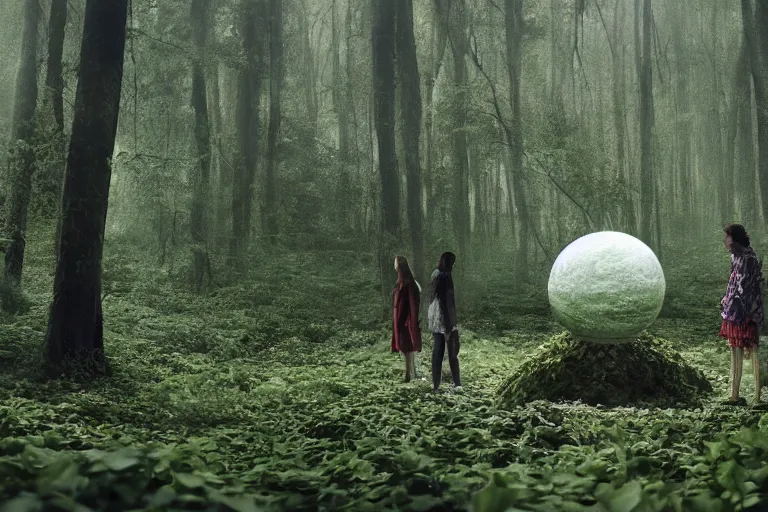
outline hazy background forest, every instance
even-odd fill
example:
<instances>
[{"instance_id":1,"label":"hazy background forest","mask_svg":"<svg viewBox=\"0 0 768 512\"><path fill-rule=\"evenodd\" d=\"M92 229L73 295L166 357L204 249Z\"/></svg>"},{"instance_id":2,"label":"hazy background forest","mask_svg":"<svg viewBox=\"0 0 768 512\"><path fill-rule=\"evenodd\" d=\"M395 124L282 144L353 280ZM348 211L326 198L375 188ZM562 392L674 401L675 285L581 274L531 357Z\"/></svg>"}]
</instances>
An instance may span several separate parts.
<instances>
[{"instance_id":1,"label":"hazy background forest","mask_svg":"<svg viewBox=\"0 0 768 512\"><path fill-rule=\"evenodd\" d=\"M115 0L114 7L87 0L3 0L0 33L0 179L3 195L5 265L0 333L0 499L16 510L146 510L377 509L502 511L513 505L525 510L756 510L767 491L768 416L742 408L725 410L710 401L612 409L537 401L515 408L498 400L497 388L535 348L562 331L551 319L545 284L553 260L568 243L590 231L613 230L634 234L653 248L664 266L668 290L662 314L648 332L703 372L719 394L728 384L726 345L718 337L718 301L726 286L730 258L721 243L726 222L744 222L762 257L768 202L768 4L762 1L514 0ZM466 394L428 395L426 386L401 384L401 360L388 352L394 255L405 254L424 285L442 250L457 253L456 282ZM109 366L82 368L63 365L74 349L101 350L102 335ZM108 62L80 50L90 38L125 56ZM111 163L86 148L111 148L110 127L117 123ZM110 96L101 83L120 84L119 111ZM48 381L51 367L73 378ZM85 29L87 8L98 21Z\"/></svg>"}]
</instances>

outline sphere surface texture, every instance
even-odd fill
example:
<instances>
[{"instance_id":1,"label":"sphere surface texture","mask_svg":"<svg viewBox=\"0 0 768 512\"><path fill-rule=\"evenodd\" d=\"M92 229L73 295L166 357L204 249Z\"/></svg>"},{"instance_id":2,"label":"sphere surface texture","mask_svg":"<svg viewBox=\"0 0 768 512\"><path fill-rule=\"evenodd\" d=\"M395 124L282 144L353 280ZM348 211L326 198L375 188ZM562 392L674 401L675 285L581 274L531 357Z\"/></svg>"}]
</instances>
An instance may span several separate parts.
<instances>
[{"instance_id":1,"label":"sphere surface texture","mask_svg":"<svg viewBox=\"0 0 768 512\"><path fill-rule=\"evenodd\" d=\"M549 277L548 290L549 299L554 318L575 337L585 340L605 343L620 342L635 337L654 322L662 308L666 288L663 270L654 252L640 240L625 233L605 231L583 236L570 244L561 252L554 263Z\"/></svg>"}]
</instances>

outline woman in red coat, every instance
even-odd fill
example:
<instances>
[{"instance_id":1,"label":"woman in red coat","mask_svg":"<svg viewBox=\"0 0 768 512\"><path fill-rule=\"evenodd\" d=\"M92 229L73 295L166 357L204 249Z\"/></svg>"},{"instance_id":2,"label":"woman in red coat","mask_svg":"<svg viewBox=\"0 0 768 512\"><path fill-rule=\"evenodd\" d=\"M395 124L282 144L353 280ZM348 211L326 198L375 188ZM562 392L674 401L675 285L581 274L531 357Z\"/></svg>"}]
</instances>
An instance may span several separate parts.
<instances>
[{"instance_id":1,"label":"woman in red coat","mask_svg":"<svg viewBox=\"0 0 768 512\"><path fill-rule=\"evenodd\" d=\"M413 276L406 258L401 256L396 256L394 264L398 277L394 291L393 330L391 348L392 352L399 352L404 354L406 362L406 371L405 382L410 382L415 373L414 352L421 352L421 333L419 323L420 301L420 288Z\"/></svg>"}]
</instances>

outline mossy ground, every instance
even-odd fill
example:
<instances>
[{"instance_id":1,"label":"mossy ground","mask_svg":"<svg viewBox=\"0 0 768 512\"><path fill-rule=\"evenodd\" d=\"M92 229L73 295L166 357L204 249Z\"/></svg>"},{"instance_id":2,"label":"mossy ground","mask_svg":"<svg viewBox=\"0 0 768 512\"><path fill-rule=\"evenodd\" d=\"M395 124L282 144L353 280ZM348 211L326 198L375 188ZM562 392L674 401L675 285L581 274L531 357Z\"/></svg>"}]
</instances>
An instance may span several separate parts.
<instances>
[{"instance_id":1,"label":"mossy ground","mask_svg":"<svg viewBox=\"0 0 768 512\"><path fill-rule=\"evenodd\" d=\"M667 270L669 301L650 334L665 338L711 381L716 391L697 408L601 408L536 401L520 407L499 408L496 391L534 349L561 330L548 317L545 273L538 284L521 290L506 262L484 263L485 273L467 276L459 296L463 333L461 357L465 394L430 394L428 384L403 385L401 359L389 353L387 322L382 319L376 276L369 257L341 251L259 254L246 277L228 284L217 270L218 290L198 297L183 290L183 252L172 270L158 268L128 242L111 239L106 250L104 304L106 343L114 375L89 384L41 380L38 356L45 329L52 276L51 231L30 232L25 277L27 307L0 320L0 501L14 500L12 510L199 510L465 510L474 501L476 511L541 510L664 510L679 505L689 510L733 510L756 505L768 490L768 418L753 409L718 406L727 386L728 360L725 344L717 338L717 304L728 270L727 256L709 247L693 269L686 263ZM744 394L749 392L749 373L745 370ZM431 345L425 341L425 363Z\"/></svg>"},{"instance_id":2,"label":"mossy ground","mask_svg":"<svg viewBox=\"0 0 768 512\"><path fill-rule=\"evenodd\" d=\"M598 344L577 340L566 332L552 338L533 353L500 388L500 401L508 407L543 399L551 401L580 401L590 405L619 406L624 405L687 406L714 390L702 372L686 362L667 340L644 334L631 342L619 344Z\"/></svg>"}]
</instances>

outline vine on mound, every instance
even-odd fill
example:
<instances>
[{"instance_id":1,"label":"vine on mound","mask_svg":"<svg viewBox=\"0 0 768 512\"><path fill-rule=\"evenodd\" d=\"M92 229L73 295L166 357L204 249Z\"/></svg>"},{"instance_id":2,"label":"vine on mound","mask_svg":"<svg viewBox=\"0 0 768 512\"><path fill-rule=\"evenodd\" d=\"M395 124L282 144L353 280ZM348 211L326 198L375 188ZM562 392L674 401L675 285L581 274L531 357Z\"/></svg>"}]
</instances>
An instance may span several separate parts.
<instances>
[{"instance_id":1,"label":"vine on mound","mask_svg":"<svg viewBox=\"0 0 768 512\"><path fill-rule=\"evenodd\" d=\"M518 370L503 383L499 390L501 404L507 406L518 406L535 400L564 401L580 401L592 405L614 406L651 403L656 405L669 406L693 401L702 394L712 392L712 386L701 371L686 363L682 356L671 348L668 341L643 333L638 340L623 344L603 345L576 340L566 332L554 337L538 349L522 363Z\"/></svg>"}]
</instances>

